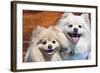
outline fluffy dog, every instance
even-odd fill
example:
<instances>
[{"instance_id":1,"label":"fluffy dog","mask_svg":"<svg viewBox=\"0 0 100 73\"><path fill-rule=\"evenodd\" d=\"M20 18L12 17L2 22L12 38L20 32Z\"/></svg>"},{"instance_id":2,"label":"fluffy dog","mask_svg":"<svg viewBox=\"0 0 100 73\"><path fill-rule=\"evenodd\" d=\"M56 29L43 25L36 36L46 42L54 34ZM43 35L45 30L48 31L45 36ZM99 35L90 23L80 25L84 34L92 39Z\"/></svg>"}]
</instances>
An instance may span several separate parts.
<instances>
[{"instance_id":1,"label":"fluffy dog","mask_svg":"<svg viewBox=\"0 0 100 73\"><path fill-rule=\"evenodd\" d=\"M57 28L56 26L47 28L41 27L37 27L37 29L33 30L33 32L31 42L26 54L25 61L28 62L37 62L52 61L61 61L62 60L60 54L61 48L63 47L67 47L68 45L68 41L65 36L62 32L58 27Z\"/></svg>"},{"instance_id":2,"label":"fluffy dog","mask_svg":"<svg viewBox=\"0 0 100 73\"><path fill-rule=\"evenodd\" d=\"M62 52L62 56L64 60L78 60L89 59L90 55L91 37L90 26L89 15L87 14L82 14L79 16L77 16L71 13L64 13L60 20L59 20L58 24L62 29L62 30L65 35L67 39L68 37L69 43L69 48L68 48L70 51L66 53L66 48L65 51Z\"/></svg>"}]
</instances>

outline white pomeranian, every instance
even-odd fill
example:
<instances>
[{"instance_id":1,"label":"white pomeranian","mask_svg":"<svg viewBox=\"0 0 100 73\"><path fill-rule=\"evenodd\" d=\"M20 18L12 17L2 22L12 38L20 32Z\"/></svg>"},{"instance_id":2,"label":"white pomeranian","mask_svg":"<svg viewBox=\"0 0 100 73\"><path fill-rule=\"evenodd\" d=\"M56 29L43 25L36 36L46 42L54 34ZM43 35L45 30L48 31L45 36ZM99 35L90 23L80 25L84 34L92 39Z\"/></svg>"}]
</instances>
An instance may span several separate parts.
<instances>
[{"instance_id":1,"label":"white pomeranian","mask_svg":"<svg viewBox=\"0 0 100 73\"><path fill-rule=\"evenodd\" d=\"M69 48L67 50L69 49L71 51L67 52L66 53L66 48L65 51L62 52L62 58L65 60L85 60L90 58L91 43L91 31L90 26L89 15L86 13L82 14L79 16L77 16L71 13L64 13L60 20L59 20L58 24L61 28L66 37L67 39L68 37L69 43Z\"/></svg>"},{"instance_id":2,"label":"white pomeranian","mask_svg":"<svg viewBox=\"0 0 100 73\"><path fill-rule=\"evenodd\" d=\"M52 61L61 61L62 59L61 58L60 51L62 47L67 47L68 45L68 41L65 36L64 33L57 27L55 26L53 27L46 28L42 27L37 27L37 29L33 30L31 42L26 54L25 59L26 62L37 62Z\"/></svg>"}]
</instances>

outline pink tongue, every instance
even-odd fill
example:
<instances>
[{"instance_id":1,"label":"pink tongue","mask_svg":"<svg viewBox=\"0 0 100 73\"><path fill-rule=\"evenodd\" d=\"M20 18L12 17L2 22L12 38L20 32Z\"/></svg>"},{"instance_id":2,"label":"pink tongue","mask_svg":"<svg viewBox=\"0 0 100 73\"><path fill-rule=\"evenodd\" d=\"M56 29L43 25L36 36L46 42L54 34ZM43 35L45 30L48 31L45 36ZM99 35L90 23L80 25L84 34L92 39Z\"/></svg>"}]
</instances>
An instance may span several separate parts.
<instances>
[{"instance_id":1,"label":"pink tongue","mask_svg":"<svg viewBox=\"0 0 100 73\"><path fill-rule=\"evenodd\" d=\"M73 43L77 43L79 39L78 37L72 37L72 40L75 42Z\"/></svg>"}]
</instances>

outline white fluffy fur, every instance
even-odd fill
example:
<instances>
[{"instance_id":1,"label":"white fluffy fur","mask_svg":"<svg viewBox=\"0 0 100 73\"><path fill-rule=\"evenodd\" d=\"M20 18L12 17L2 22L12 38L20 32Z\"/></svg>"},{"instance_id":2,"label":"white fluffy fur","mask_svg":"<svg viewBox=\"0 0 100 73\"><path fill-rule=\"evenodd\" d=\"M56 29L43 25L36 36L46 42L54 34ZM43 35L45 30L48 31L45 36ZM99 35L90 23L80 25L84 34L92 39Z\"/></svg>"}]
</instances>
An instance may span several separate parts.
<instances>
[{"instance_id":1,"label":"white fluffy fur","mask_svg":"<svg viewBox=\"0 0 100 73\"><path fill-rule=\"evenodd\" d=\"M37 27L37 29L33 30L31 42L26 54L25 59L26 62L37 62L52 61L61 61L62 60L60 56L60 52L61 48L63 48L68 47L69 43L68 45L68 41L65 36L59 28L58 26L54 26L52 27L47 28L41 27ZM42 50L48 50L48 46L49 44L52 45L52 49L56 51L50 53L46 53L45 51ZM44 44L40 44L42 43L41 40L46 40L47 42L47 44L43 45ZM54 44L52 44L51 40L56 40L56 43ZM48 55L48 54L53 54L49 56ZM49 58L50 56L50 60Z\"/></svg>"},{"instance_id":2,"label":"white fluffy fur","mask_svg":"<svg viewBox=\"0 0 100 73\"><path fill-rule=\"evenodd\" d=\"M91 37L90 26L89 15L87 14L83 14L79 16L77 16L71 13L64 13L59 22L58 21L58 25L61 25L59 26L63 29L62 30L66 37L67 38L69 39L69 44L70 42L69 48L71 52L73 49L74 54L79 54L78 57L79 55L80 59L84 59L88 57L88 55L90 52L91 46L90 48L91 44L90 46L91 42ZM73 29L76 28L78 29L78 33L82 34L82 35L79 39L77 43L73 43L74 41L70 39L69 34L68 36L68 32L73 32ZM66 53L64 54L64 51L63 54L65 55L61 55L63 56L63 59L69 59L68 57L68 53ZM70 59L75 59L76 58L77 60L77 57L73 55L73 57L70 57ZM80 28L77 26L81 25L83 27ZM69 28L68 25L72 25L73 26ZM80 54L83 54L83 56L80 56Z\"/></svg>"}]
</instances>

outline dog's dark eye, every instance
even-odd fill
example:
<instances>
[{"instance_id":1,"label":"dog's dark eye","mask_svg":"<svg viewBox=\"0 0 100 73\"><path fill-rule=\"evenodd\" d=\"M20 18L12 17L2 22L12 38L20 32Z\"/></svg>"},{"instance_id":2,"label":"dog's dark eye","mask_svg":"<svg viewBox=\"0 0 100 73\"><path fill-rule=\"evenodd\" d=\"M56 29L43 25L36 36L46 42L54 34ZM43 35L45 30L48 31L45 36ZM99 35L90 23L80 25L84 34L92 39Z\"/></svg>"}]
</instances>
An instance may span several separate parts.
<instances>
[{"instance_id":1,"label":"dog's dark eye","mask_svg":"<svg viewBox=\"0 0 100 73\"><path fill-rule=\"evenodd\" d=\"M79 29L80 28L83 26L79 25Z\"/></svg>"},{"instance_id":2,"label":"dog's dark eye","mask_svg":"<svg viewBox=\"0 0 100 73\"><path fill-rule=\"evenodd\" d=\"M45 45L46 43L46 41L43 41L42 44Z\"/></svg>"},{"instance_id":3,"label":"dog's dark eye","mask_svg":"<svg viewBox=\"0 0 100 73\"><path fill-rule=\"evenodd\" d=\"M67 26L71 28L73 26L71 24Z\"/></svg>"},{"instance_id":4,"label":"dog's dark eye","mask_svg":"<svg viewBox=\"0 0 100 73\"><path fill-rule=\"evenodd\" d=\"M52 41L53 44L57 43L55 42L57 41Z\"/></svg>"}]
</instances>

